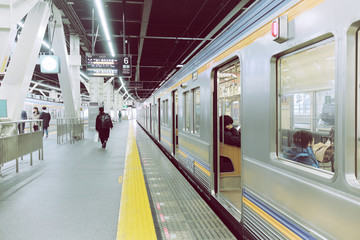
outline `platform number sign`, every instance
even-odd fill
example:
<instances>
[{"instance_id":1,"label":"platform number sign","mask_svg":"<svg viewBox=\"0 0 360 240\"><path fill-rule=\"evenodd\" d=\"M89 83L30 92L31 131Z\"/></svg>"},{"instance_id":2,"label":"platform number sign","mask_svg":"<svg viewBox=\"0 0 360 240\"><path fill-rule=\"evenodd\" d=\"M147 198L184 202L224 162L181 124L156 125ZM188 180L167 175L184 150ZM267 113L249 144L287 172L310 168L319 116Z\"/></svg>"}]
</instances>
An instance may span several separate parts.
<instances>
[{"instance_id":1,"label":"platform number sign","mask_svg":"<svg viewBox=\"0 0 360 240\"><path fill-rule=\"evenodd\" d=\"M132 75L131 60L131 56L123 56L121 57L120 58L120 77L131 77Z\"/></svg>"}]
</instances>

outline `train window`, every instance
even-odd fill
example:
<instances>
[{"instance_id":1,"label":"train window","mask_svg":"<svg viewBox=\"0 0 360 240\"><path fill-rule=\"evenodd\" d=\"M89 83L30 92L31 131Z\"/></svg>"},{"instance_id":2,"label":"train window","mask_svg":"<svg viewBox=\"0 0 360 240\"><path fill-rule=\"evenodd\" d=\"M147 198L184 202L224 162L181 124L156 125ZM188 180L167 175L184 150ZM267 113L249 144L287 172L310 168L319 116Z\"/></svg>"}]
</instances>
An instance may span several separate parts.
<instances>
[{"instance_id":1,"label":"train window","mask_svg":"<svg viewBox=\"0 0 360 240\"><path fill-rule=\"evenodd\" d=\"M162 109L161 113L162 125L167 126L166 115L168 114L166 113L167 111L166 101L168 100L164 100L162 104Z\"/></svg>"},{"instance_id":2,"label":"train window","mask_svg":"<svg viewBox=\"0 0 360 240\"><path fill-rule=\"evenodd\" d=\"M190 132L190 114L191 110L190 109L191 105L190 92L188 91L184 93L184 104L185 108L184 109L185 123L184 130Z\"/></svg>"},{"instance_id":3,"label":"train window","mask_svg":"<svg viewBox=\"0 0 360 240\"><path fill-rule=\"evenodd\" d=\"M278 120L279 124L278 145L279 156L310 166L334 172L334 144L335 106L335 43L333 39L329 39L301 50L284 56L278 59L278 66L279 116Z\"/></svg>"},{"instance_id":4,"label":"train window","mask_svg":"<svg viewBox=\"0 0 360 240\"><path fill-rule=\"evenodd\" d=\"M219 196L241 211L241 194L242 190L241 185L241 134L241 124L240 120L241 106L241 88L240 67L240 63L238 59L229 62L217 69L216 74L218 102L216 103L218 108L218 129L216 129L219 135L217 146L218 146L217 166L218 182L218 190Z\"/></svg>"},{"instance_id":5,"label":"train window","mask_svg":"<svg viewBox=\"0 0 360 240\"><path fill-rule=\"evenodd\" d=\"M193 114L194 118L194 122L193 127L194 125L194 130L193 130L195 134L199 134L200 132L200 88L195 88L197 89L193 89L193 99L194 106L193 108L194 112Z\"/></svg>"},{"instance_id":6,"label":"train window","mask_svg":"<svg viewBox=\"0 0 360 240\"><path fill-rule=\"evenodd\" d=\"M358 87L357 92L357 123L356 121L357 129L357 160L355 163L356 174L356 178L360 181L360 127L359 129L360 123L360 118L359 114L360 114L359 108L360 104L360 92L359 87ZM360 62L360 29L358 29L357 36L357 86L358 86L360 86Z\"/></svg>"},{"instance_id":7,"label":"train window","mask_svg":"<svg viewBox=\"0 0 360 240\"><path fill-rule=\"evenodd\" d=\"M240 61L234 61L230 63L219 69L217 73L219 85L219 108L220 106L219 112L222 115L228 115L232 117L233 123L236 127L240 126L240 94L241 90L240 77Z\"/></svg>"},{"instance_id":8,"label":"train window","mask_svg":"<svg viewBox=\"0 0 360 240\"><path fill-rule=\"evenodd\" d=\"M168 117L168 100L165 100L163 103L163 119L165 126L169 126Z\"/></svg>"}]
</instances>

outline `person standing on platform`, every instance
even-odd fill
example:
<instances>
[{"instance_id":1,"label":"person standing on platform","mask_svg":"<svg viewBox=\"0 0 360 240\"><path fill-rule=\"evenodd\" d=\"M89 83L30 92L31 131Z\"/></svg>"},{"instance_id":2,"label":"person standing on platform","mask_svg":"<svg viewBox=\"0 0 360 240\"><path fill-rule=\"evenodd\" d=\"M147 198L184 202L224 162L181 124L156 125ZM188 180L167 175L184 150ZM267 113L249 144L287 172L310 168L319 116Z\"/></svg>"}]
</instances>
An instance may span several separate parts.
<instances>
[{"instance_id":1,"label":"person standing on platform","mask_svg":"<svg viewBox=\"0 0 360 240\"><path fill-rule=\"evenodd\" d=\"M45 131L46 135L46 138L48 138L48 129L51 118L50 112L49 114L46 110L46 108L44 105L42 108L42 111L40 115L40 119L43 119L43 136Z\"/></svg>"},{"instance_id":2,"label":"person standing on platform","mask_svg":"<svg viewBox=\"0 0 360 240\"><path fill-rule=\"evenodd\" d=\"M103 107L99 107L99 113L96 118L96 123L95 127L97 132L99 133L99 137L100 139L102 144L102 148L106 148L106 144L108 140L110 132L110 127L112 130L113 126L112 121L110 115L104 112L104 108Z\"/></svg>"},{"instance_id":3,"label":"person standing on platform","mask_svg":"<svg viewBox=\"0 0 360 240\"><path fill-rule=\"evenodd\" d=\"M37 107L33 107L33 119L40 119L40 115L39 111ZM38 131L39 127L39 123L37 121L33 123L33 129L34 131Z\"/></svg>"},{"instance_id":4,"label":"person standing on platform","mask_svg":"<svg viewBox=\"0 0 360 240\"><path fill-rule=\"evenodd\" d=\"M20 124L19 122L18 126L19 130L19 134L23 134L24 132L25 126L25 122L24 122ZM21 120L27 120L27 114L25 110L22 110L21 115Z\"/></svg>"},{"instance_id":5,"label":"person standing on platform","mask_svg":"<svg viewBox=\"0 0 360 240\"><path fill-rule=\"evenodd\" d=\"M119 122L121 122L121 120L122 114L120 109L118 115L119 119Z\"/></svg>"}]
</instances>

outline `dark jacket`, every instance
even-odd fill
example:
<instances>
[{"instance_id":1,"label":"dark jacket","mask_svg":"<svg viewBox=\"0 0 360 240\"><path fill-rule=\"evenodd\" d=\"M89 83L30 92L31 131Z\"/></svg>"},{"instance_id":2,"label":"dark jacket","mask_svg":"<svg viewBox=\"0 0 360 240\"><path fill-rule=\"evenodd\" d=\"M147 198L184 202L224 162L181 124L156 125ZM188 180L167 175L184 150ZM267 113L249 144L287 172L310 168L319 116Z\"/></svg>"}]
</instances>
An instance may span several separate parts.
<instances>
[{"instance_id":1,"label":"dark jacket","mask_svg":"<svg viewBox=\"0 0 360 240\"><path fill-rule=\"evenodd\" d=\"M51 117L50 113L45 112L41 112L40 117L40 119L43 119L43 128L47 128L49 127L49 123L51 119Z\"/></svg>"},{"instance_id":2,"label":"dark jacket","mask_svg":"<svg viewBox=\"0 0 360 240\"><path fill-rule=\"evenodd\" d=\"M318 168L319 168L319 165L318 160L317 160L311 147L306 148L302 148L294 147L289 150L285 151L284 154L287 159L293 160L297 162L312 166Z\"/></svg>"},{"instance_id":3,"label":"dark jacket","mask_svg":"<svg viewBox=\"0 0 360 240\"><path fill-rule=\"evenodd\" d=\"M96 118L96 122L95 127L97 129L95 130L99 132L105 130L102 127L101 115L102 117L104 114L108 114L104 112L100 112L97 116ZM113 125L111 121L110 129L111 128L113 128Z\"/></svg>"},{"instance_id":4,"label":"dark jacket","mask_svg":"<svg viewBox=\"0 0 360 240\"><path fill-rule=\"evenodd\" d=\"M241 147L241 134L234 128L229 129L225 128L224 131L224 143L229 145L238 146L236 147ZM220 135L220 140L222 143L222 136L223 134L221 130Z\"/></svg>"},{"instance_id":5,"label":"dark jacket","mask_svg":"<svg viewBox=\"0 0 360 240\"><path fill-rule=\"evenodd\" d=\"M21 114L21 118L22 120L26 120L27 119L27 115L26 111L22 110Z\"/></svg>"}]
</instances>

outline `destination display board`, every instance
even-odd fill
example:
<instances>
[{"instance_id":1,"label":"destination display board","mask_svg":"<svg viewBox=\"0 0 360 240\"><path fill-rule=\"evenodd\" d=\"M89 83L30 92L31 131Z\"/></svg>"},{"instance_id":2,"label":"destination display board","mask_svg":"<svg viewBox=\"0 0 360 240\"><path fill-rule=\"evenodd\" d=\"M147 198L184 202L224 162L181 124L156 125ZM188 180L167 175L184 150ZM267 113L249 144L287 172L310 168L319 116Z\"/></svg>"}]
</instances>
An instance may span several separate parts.
<instances>
[{"instance_id":1,"label":"destination display board","mask_svg":"<svg viewBox=\"0 0 360 240\"><path fill-rule=\"evenodd\" d=\"M90 77L118 77L119 75L119 61L118 57L113 57L103 55L105 56L88 56L87 59L87 75Z\"/></svg>"},{"instance_id":2,"label":"destination display board","mask_svg":"<svg viewBox=\"0 0 360 240\"><path fill-rule=\"evenodd\" d=\"M87 75L90 77L131 77L131 56L117 56L115 57L103 55L97 55L93 56L87 56Z\"/></svg>"}]
</instances>

